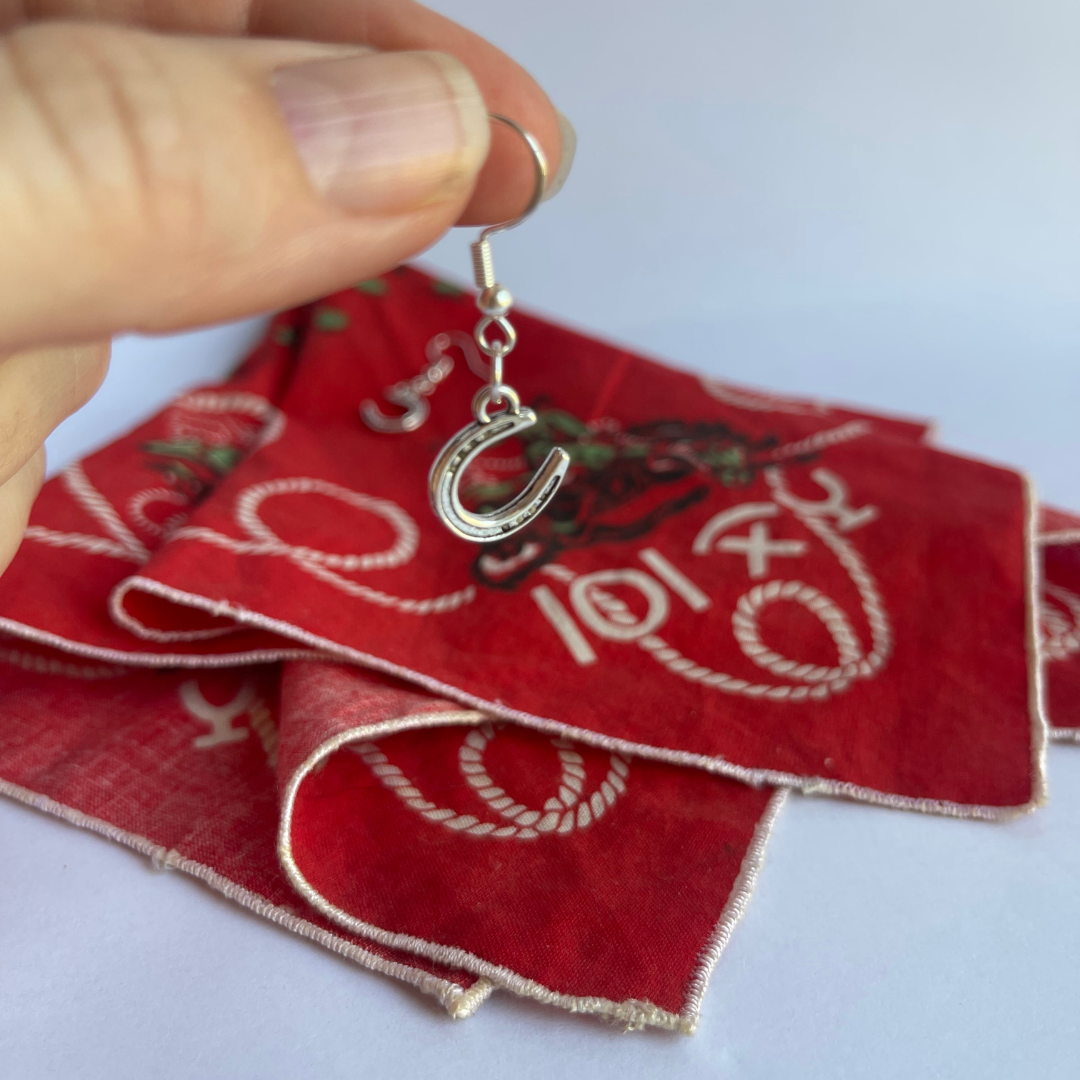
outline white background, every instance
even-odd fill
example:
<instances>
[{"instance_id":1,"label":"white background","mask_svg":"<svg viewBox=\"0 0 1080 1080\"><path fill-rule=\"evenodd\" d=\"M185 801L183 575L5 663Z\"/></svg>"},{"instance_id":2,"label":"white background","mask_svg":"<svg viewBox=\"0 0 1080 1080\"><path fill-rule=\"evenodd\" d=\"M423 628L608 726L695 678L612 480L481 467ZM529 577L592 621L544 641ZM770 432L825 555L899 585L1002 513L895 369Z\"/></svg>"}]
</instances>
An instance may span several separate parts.
<instances>
[{"instance_id":1,"label":"white background","mask_svg":"<svg viewBox=\"0 0 1080 1080\"><path fill-rule=\"evenodd\" d=\"M676 0L649 6L630 0L550 0L542 5L450 0L439 7L495 40L533 70L579 129L579 159L563 193L496 249L500 276L524 302L577 325L721 376L791 392L802 391L939 418L943 443L1026 468L1048 500L1080 508L1080 275L1080 8L1071 0ZM1077 1076L1080 939L1080 746L1051 749L1051 807L1010 825L978 825L796 796L781 814L753 903L715 974L697 1036L634 1035L497 995L466 1023L452 1024L421 996L346 963L112 844L12 804L0 803L0 1076L65 1078L484 1077L1008 1078ZM121 341L105 391L51 440L54 467L118 432L184 387L222 374L258 330L247 324L157 342ZM456 233L427 258L465 277L467 236Z\"/></svg>"}]
</instances>

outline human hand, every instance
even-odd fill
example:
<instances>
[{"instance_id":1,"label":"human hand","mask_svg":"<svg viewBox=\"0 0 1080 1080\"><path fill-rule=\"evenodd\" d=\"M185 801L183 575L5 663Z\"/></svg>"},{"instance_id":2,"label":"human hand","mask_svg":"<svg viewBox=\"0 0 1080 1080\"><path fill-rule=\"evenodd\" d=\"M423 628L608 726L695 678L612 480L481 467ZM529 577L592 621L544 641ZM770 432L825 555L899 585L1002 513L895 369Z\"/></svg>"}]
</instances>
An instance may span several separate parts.
<instances>
[{"instance_id":1,"label":"human hand","mask_svg":"<svg viewBox=\"0 0 1080 1080\"><path fill-rule=\"evenodd\" d=\"M558 183L566 172L558 114L529 74L483 39L410 0L35 0L0 0L0 451L0 573L15 554L44 473L43 441L57 424L92 396L106 373L111 336L119 331L167 332L300 303L384 271L427 247L451 226L513 217L529 199L533 175L526 151L502 129L490 131L487 111L510 115L540 139Z\"/></svg>"}]
</instances>

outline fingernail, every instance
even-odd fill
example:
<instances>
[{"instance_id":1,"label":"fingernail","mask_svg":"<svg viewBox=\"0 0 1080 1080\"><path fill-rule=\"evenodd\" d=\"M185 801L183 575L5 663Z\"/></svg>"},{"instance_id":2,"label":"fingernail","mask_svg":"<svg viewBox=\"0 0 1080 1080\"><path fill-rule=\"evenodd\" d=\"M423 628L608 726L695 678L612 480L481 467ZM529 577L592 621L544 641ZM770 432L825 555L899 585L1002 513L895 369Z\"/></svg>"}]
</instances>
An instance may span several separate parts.
<instances>
[{"instance_id":1,"label":"fingernail","mask_svg":"<svg viewBox=\"0 0 1080 1080\"><path fill-rule=\"evenodd\" d=\"M556 113L561 139L561 154L559 168L549 181L542 201L546 201L554 197L562 188L570 172L576 152L577 144L577 138L575 129L567 117L556 109Z\"/></svg>"},{"instance_id":2,"label":"fingernail","mask_svg":"<svg viewBox=\"0 0 1080 1080\"><path fill-rule=\"evenodd\" d=\"M466 190L486 158L489 135L485 104L467 69L452 57L436 52L374 52L359 56L311 62L278 69L270 81L300 157L313 184L323 197L344 209L358 212L401 211L435 202Z\"/></svg>"}]
</instances>

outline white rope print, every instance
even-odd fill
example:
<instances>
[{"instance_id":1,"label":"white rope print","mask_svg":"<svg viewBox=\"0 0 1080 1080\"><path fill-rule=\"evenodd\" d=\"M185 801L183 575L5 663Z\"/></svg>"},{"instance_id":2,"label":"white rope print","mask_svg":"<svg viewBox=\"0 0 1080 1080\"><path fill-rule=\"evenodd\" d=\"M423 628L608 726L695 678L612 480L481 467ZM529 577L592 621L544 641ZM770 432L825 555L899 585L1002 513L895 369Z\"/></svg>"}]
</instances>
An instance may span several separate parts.
<instances>
[{"instance_id":1,"label":"white rope print","mask_svg":"<svg viewBox=\"0 0 1080 1080\"><path fill-rule=\"evenodd\" d=\"M868 434L873 430L870 421L858 420L846 423L835 428L823 430L796 442L783 445L773 450L770 456L774 461L780 461L790 457L816 452L829 446L853 440Z\"/></svg>"},{"instance_id":2,"label":"white rope print","mask_svg":"<svg viewBox=\"0 0 1080 1080\"><path fill-rule=\"evenodd\" d=\"M149 560L150 554L146 547L124 523L113 506L91 483L81 463L77 462L61 472L61 482L76 502L103 528L106 536L60 531L36 524L25 531L26 538L57 548L71 548L85 552L119 559L141 565ZM250 447L253 451L280 438L285 426L285 415L262 396L246 392L199 391L187 395L175 402L167 414L167 422L176 428L178 412L182 410L198 413L238 413L262 421L263 425ZM168 534L184 520L185 514L176 514L161 526L146 517L145 508L150 502L163 501L186 507L189 500L183 494L172 489L158 487L137 493L129 500L127 511L130 519L150 536L157 538Z\"/></svg>"},{"instance_id":3,"label":"white rope print","mask_svg":"<svg viewBox=\"0 0 1080 1080\"><path fill-rule=\"evenodd\" d=\"M831 411L824 403L814 401L800 402L742 388L735 388L708 377L700 376L699 383L706 394L714 399L737 408L757 412L774 412L798 415L819 415Z\"/></svg>"},{"instance_id":4,"label":"white rope print","mask_svg":"<svg viewBox=\"0 0 1080 1080\"><path fill-rule=\"evenodd\" d=\"M249 392L221 392L209 390L193 392L177 400L172 409L208 413L233 413L250 416L263 424L247 451L251 453L278 440L285 430L286 419L283 413L262 396Z\"/></svg>"},{"instance_id":5,"label":"white rope print","mask_svg":"<svg viewBox=\"0 0 1080 1080\"><path fill-rule=\"evenodd\" d=\"M186 508L189 504L189 498L181 492L170 488L158 487L140 491L130 498L127 508L128 517L136 526L146 533L157 538L168 536L187 519L188 514L184 512L175 513L162 524L155 522L146 515L146 506L159 502Z\"/></svg>"},{"instance_id":6,"label":"white rope print","mask_svg":"<svg viewBox=\"0 0 1080 1080\"><path fill-rule=\"evenodd\" d=\"M872 648L866 655L844 611L819 589L799 581L774 580L754 587L738 600L732 616L733 634L744 654L754 663L778 677L805 684L800 686L754 682L718 672L685 656L657 634L641 632L636 639L640 647L675 675L724 692L779 701L821 700L848 689L854 680L872 678L884 665L892 649L892 630L875 581L855 548L825 518L826 513L839 516L835 492L829 489L829 498L817 504L790 496L780 468L770 468L765 475L775 497L831 550L856 587L871 632ZM838 664L831 667L802 663L781 656L762 643L756 616L766 605L780 601L799 603L818 618L831 635L838 651ZM606 606L613 621L635 621L623 601L594 589L593 600ZM873 518L861 511L864 521Z\"/></svg>"},{"instance_id":7,"label":"white rope print","mask_svg":"<svg viewBox=\"0 0 1080 1080\"><path fill-rule=\"evenodd\" d=\"M170 436L175 438L194 437L221 441L222 431L206 432L186 414L245 415L261 422L261 426L253 439L238 425L225 426L228 445L232 446L236 440L247 455L279 439L285 430L286 422L284 414L263 397L249 392L220 392L209 390L193 392L177 400L165 415ZM146 506L156 502L165 502L184 509L190 506L190 499L186 494L173 488L157 487L138 492L129 499L127 510L129 519L139 528L154 538L167 538L186 521L189 515L186 509L171 516L161 525L146 516Z\"/></svg>"},{"instance_id":8,"label":"white rope print","mask_svg":"<svg viewBox=\"0 0 1080 1080\"><path fill-rule=\"evenodd\" d=\"M303 571L348 595L379 606L421 616L452 611L472 601L476 594L474 585L437 597L416 599L398 597L343 577L336 571L361 572L398 567L407 563L416 555L420 530L409 514L395 503L348 489L328 481L310 477L289 477L253 485L236 497L235 519L250 539L239 540L206 527L183 527L174 532L175 539L197 540L239 554L285 557ZM258 515L258 509L267 497L284 494L323 495L382 518L395 532L395 541L386 551L360 554L339 554L287 543L275 534Z\"/></svg>"},{"instance_id":9,"label":"white rope print","mask_svg":"<svg viewBox=\"0 0 1080 1080\"><path fill-rule=\"evenodd\" d=\"M261 743L269 768L276 768L279 739L278 731L273 714L262 698L257 698L247 712L250 727Z\"/></svg>"},{"instance_id":10,"label":"white rope print","mask_svg":"<svg viewBox=\"0 0 1080 1080\"><path fill-rule=\"evenodd\" d=\"M130 551L120 544L108 539L87 534L59 532L44 526L32 525L25 530L24 537L55 548L73 548L89 554L101 555L140 565L146 560L133 558Z\"/></svg>"},{"instance_id":11,"label":"white rope print","mask_svg":"<svg viewBox=\"0 0 1080 1080\"><path fill-rule=\"evenodd\" d=\"M1044 633L1041 650L1044 659L1055 661L1063 660L1080 651L1080 597L1065 588L1047 582L1044 586L1045 594L1058 602L1069 612L1068 616L1057 607L1045 600L1041 606L1041 617Z\"/></svg>"},{"instance_id":12,"label":"white rope print","mask_svg":"<svg viewBox=\"0 0 1080 1080\"><path fill-rule=\"evenodd\" d=\"M258 516L259 507L266 498L277 495L318 493L338 499L344 503L382 518L395 530L395 543L386 551L359 555L344 555L327 553L304 547L292 547L295 557L324 566L349 572L394 568L409 562L417 552L420 531L411 517L393 502L361 494L328 482L301 478L267 481L246 489L237 499L235 514L237 522L250 536L268 543L284 543Z\"/></svg>"},{"instance_id":13,"label":"white rope print","mask_svg":"<svg viewBox=\"0 0 1080 1080\"><path fill-rule=\"evenodd\" d=\"M121 520L113 506L93 486L80 463L75 463L61 473L61 482L75 500L107 533L108 537L62 532L42 526L30 526L25 533L26 538L59 548L72 548L92 554L100 554L141 565L149 560L149 552Z\"/></svg>"},{"instance_id":14,"label":"white rope print","mask_svg":"<svg viewBox=\"0 0 1080 1080\"><path fill-rule=\"evenodd\" d=\"M608 773L598 788L586 796L583 791L586 775L583 759L564 738L550 741L557 750L562 769L558 796L547 799L541 811L527 807L494 783L483 764L484 750L496 734L492 724L486 723L466 734L459 752L459 769L480 799L507 821L504 825L480 820L477 816L438 806L426 799L422 793L385 754L375 742L359 743L354 749L380 782L408 806L426 819L453 831L475 836L488 836L498 839L530 840L545 834L563 835L588 827L605 814L625 791L629 766L621 756L612 753Z\"/></svg>"},{"instance_id":15,"label":"white rope print","mask_svg":"<svg viewBox=\"0 0 1080 1080\"><path fill-rule=\"evenodd\" d=\"M800 582L775 580L765 585L759 585L739 599L732 617L733 633L745 655L758 665L775 675L812 683L828 682L836 688L839 681L857 676L863 656L862 649L844 612L818 589ZM761 641L756 615L764 606L777 600L795 601L818 617L833 638L839 654L840 665L828 668L788 660L768 648Z\"/></svg>"}]
</instances>

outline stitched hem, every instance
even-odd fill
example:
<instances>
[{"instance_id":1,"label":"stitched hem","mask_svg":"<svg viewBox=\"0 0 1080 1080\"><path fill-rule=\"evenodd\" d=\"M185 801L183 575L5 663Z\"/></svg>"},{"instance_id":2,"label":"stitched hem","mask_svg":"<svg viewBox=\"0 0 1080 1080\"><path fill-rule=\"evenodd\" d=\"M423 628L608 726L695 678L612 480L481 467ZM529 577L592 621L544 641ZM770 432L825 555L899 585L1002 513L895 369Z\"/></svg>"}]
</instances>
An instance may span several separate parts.
<instances>
[{"instance_id":1,"label":"stitched hem","mask_svg":"<svg viewBox=\"0 0 1080 1080\"><path fill-rule=\"evenodd\" d=\"M1075 544L1080 543L1080 528L1076 529L1058 530L1038 534L1037 543L1044 546Z\"/></svg>"},{"instance_id":2,"label":"stitched hem","mask_svg":"<svg viewBox=\"0 0 1080 1080\"><path fill-rule=\"evenodd\" d=\"M413 952L446 965L465 970L515 994L576 1013L593 1014L625 1025L628 1030L639 1030L647 1026L691 1034L697 1022L697 1009L710 973L748 901L772 823L781 800L774 798L761 821L769 820L764 830L759 826L716 930L704 954L682 1014L675 1014L645 1000L629 999L618 1002L595 996L577 996L557 992L502 965L495 964L461 948L435 943L412 935L390 931L360 919L329 902L307 881L292 855L291 826L296 795L301 784L319 764L348 743L375 740L391 734L422 728L468 723L477 725L490 719L486 714L473 710L456 713L418 714L342 731L317 747L291 776L283 796L278 839L278 857L293 887L316 909L350 931L393 948ZM692 989L700 979L701 990L695 996Z\"/></svg>"},{"instance_id":3,"label":"stitched hem","mask_svg":"<svg viewBox=\"0 0 1080 1080\"><path fill-rule=\"evenodd\" d=\"M698 967L691 980L680 1019L680 1029L690 1035L696 1030L700 1015L700 1007L713 972L735 928L744 914L755 887L758 875L763 864L766 848L776 819L788 795L788 789L779 788L772 796L764 814L756 826L751 844L748 849L730 895L714 931L701 954Z\"/></svg>"},{"instance_id":4,"label":"stitched hem","mask_svg":"<svg viewBox=\"0 0 1080 1080\"><path fill-rule=\"evenodd\" d=\"M389 674L492 716L611 751L697 768L736 779L753 786L784 786L808 795L830 795L887 807L951 817L985 820L1007 820L1030 812L1045 803L1045 721L1042 709L1042 677L1039 664L1030 661L1038 653L1034 622L1028 614L1029 697L1032 727L1032 798L1027 803L1000 807L886 793L850 782L737 765L724 758L658 747L610 736L531 714L488 701L426 675L319 636L285 622L225 601L213 601L135 574L116 587L121 596L133 588L222 617L228 617L310 646L322 658L342 660ZM1027 494L1029 536L1024 540L1028 551L1027 570L1030 612L1038 579L1035 555L1033 497ZM103 649L100 654L83 645L84 654L123 659L126 655ZM172 656L168 666L199 666ZM1030 482L1024 477L1026 492ZM299 658L312 658L309 652Z\"/></svg>"},{"instance_id":5,"label":"stitched hem","mask_svg":"<svg viewBox=\"0 0 1080 1080\"><path fill-rule=\"evenodd\" d=\"M1051 728L1049 735L1050 741L1068 743L1080 743L1080 728Z\"/></svg>"},{"instance_id":6,"label":"stitched hem","mask_svg":"<svg viewBox=\"0 0 1080 1080\"><path fill-rule=\"evenodd\" d=\"M219 668L256 665L291 660L324 660L341 661L340 655L313 653L311 648L295 649L252 650L247 652L204 655L131 652L79 643L50 632L41 630L0 616L0 631L14 637L51 647L70 654L125 665L131 669L182 668Z\"/></svg>"},{"instance_id":7,"label":"stitched hem","mask_svg":"<svg viewBox=\"0 0 1080 1080\"><path fill-rule=\"evenodd\" d=\"M1041 546L1050 546L1080 544L1080 528L1076 529L1056 530L1039 534L1036 541ZM1080 743L1080 728L1056 728L1051 723L1048 730L1048 737L1050 741L1068 743Z\"/></svg>"},{"instance_id":8,"label":"stitched hem","mask_svg":"<svg viewBox=\"0 0 1080 1080\"><path fill-rule=\"evenodd\" d=\"M1039 615L1043 584L1043 570L1040 546L1038 542L1038 523L1039 509L1033 480L1026 473L1022 473L1025 502L1026 585L1028 589L1027 620L1027 654L1029 677L1029 708L1032 720L1032 797L1029 809L1033 810L1046 804L1048 800L1047 748L1050 730L1049 715L1046 703L1046 677L1041 652L1041 631Z\"/></svg>"},{"instance_id":9,"label":"stitched hem","mask_svg":"<svg viewBox=\"0 0 1080 1080\"><path fill-rule=\"evenodd\" d=\"M146 838L118 827L18 785L0 779L0 794L54 816L80 828L97 833L149 857L156 868L175 868L197 878L221 894L261 916L364 967L401 980L435 997L454 1020L471 1016L495 988L490 982L481 979L468 989L432 974L376 955L266 900L257 894L240 886L208 866L185 857Z\"/></svg>"}]
</instances>

